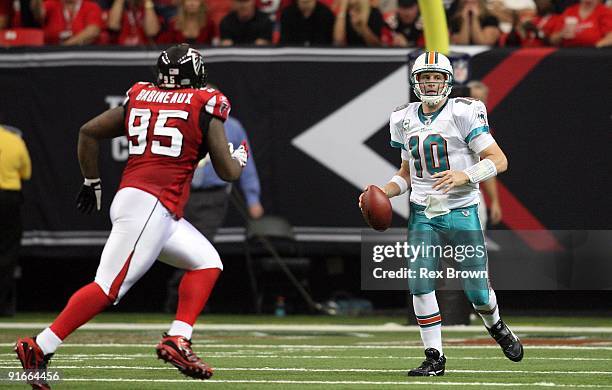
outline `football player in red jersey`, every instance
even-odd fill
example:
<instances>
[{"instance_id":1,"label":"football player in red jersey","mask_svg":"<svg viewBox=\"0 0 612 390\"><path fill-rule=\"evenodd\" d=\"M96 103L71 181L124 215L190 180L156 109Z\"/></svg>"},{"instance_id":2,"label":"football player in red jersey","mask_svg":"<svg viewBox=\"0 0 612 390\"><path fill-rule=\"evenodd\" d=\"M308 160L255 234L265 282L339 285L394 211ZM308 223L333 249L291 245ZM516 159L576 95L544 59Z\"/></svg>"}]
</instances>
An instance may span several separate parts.
<instances>
[{"instance_id":1,"label":"football player in red jersey","mask_svg":"<svg viewBox=\"0 0 612 390\"><path fill-rule=\"evenodd\" d=\"M99 140L124 135L128 137L129 156L120 185L109 210L113 227L104 248L94 282L83 287L74 294L54 322L35 337L20 338L14 347L24 369L45 370L51 356L66 337L111 304L117 304L130 288L157 260L187 270L179 286L179 301L175 320L156 348L159 358L174 365L185 375L199 379L208 379L214 371L191 350L192 327L203 308L223 267L219 255L210 242L182 217L194 170L200 160L208 153L216 171L222 179L229 181L238 179L249 158L245 143L234 150L228 146L223 124L230 111L230 104L227 98L217 90L206 87L206 68L199 52L184 44L163 51L158 60L158 78L156 83L137 83L129 90L123 106L109 110L94 118L81 127L78 144L78 157L85 180L77 199L77 208L86 213L101 207L101 185L98 163ZM48 384L43 381L31 384L34 389L48 389Z\"/></svg>"}]
</instances>

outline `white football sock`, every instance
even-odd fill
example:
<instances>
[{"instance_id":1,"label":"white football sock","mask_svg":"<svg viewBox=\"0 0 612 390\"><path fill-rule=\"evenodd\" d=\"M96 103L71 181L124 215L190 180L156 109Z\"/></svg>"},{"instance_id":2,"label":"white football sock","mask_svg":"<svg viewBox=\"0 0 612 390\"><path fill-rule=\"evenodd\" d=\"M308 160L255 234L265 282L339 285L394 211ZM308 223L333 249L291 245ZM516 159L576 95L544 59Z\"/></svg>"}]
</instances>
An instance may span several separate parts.
<instances>
[{"instance_id":1,"label":"white football sock","mask_svg":"<svg viewBox=\"0 0 612 390\"><path fill-rule=\"evenodd\" d=\"M484 323L487 328L490 328L496 323L500 320L499 310L495 293L493 289L489 289L489 302L485 305L473 305L474 308L483 320Z\"/></svg>"},{"instance_id":2,"label":"white football sock","mask_svg":"<svg viewBox=\"0 0 612 390\"><path fill-rule=\"evenodd\" d=\"M62 340L48 327L36 336L36 342L41 349L45 355L50 353L54 353L59 346L62 342Z\"/></svg>"},{"instance_id":3,"label":"white football sock","mask_svg":"<svg viewBox=\"0 0 612 390\"><path fill-rule=\"evenodd\" d=\"M417 318L417 322L420 327L420 333L425 349L430 348L434 348L439 351L441 356L443 355L441 329L441 318L435 292L421 295L413 295L413 301L414 311Z\"/></svg>"},{"instance_id":4,"label":"white football sock","mask_svg":"<svg viewBox=\"0 0 612 390\"><path fill-rule=\"evenodd\" d=\"M182 321L174 320L172 323L170 330L168 331L168 335L172 336L176 336L179 335L184 337L188 339L191 339L193 330L192 326Z\"/></svg>"}]
</instances>

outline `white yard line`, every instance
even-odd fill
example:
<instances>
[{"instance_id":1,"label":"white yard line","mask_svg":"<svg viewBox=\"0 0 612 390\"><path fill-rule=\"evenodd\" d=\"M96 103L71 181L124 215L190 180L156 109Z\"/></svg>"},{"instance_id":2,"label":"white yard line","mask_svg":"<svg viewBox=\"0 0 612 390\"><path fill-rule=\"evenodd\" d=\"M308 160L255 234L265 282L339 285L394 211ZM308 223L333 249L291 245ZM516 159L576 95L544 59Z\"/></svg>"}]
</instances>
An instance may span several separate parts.
<instances>
[{"instance_id":1,"label":"white yard line","mask_svg":"<svg viewBox=\"0 0 612 390\"><path fill-rule=\"evenodd\" d=\"M334 360L363 359L373 359L377 360L386 359L391 360L395 359L399 360L422 359L423 355L407 356L365 356L357 355L349 356L345 355L341 356L333 355L289 355L267 354L236 354L232 352L218 352L216 353L205 353L206 358L241 358L250 359L254 358L285 359L294 359L307 360L311 359ZM52 359L53 363L67 363L86 360L134 360L138 358L154 358L154 353L144 354L65 354L61 353ZM564 361L612 361L612 358L568 357L533 357L529 356L528 360L547 360ZM479 357L452 357L452 360L507 360L507 358L499 356ZM15 353L1 353L0 356L10 358L6 359L0 358L0 363L14 363Z\"/></svg>"},{"instance_id":2,"label":"white yard line","mask_svg":"<svg viewBox=\"0 0 612 390\"><path fill-rule=\"evenodd\" d=\"M358 360L422 360L423 356L328 356L324 355L320 356L314 355L295 356L279 355L242 355L220 354L205 354L206 358L224 358L251 359L255 358L259 359L308 360L348 360L353 359ZM88 360L99 361L129 361L136 360L136 357L123 356L113 357L96 357L96 356L77 358L66 358L65 355L60 355L52 360L55 363L73 363L76 361ZM529 357L528 360L537 360L574 361L612 361L612 358L580 358L570 357L566 358L544 357ZM452 357L452 360L508 360L504 357ZM0 364L9 364L14 363L14 359L0 359ZM154 358L154 354L149 354L141 357Z\"/></svg>"},{"instance_id":3,"label":"white yard line","mask_svg":"<svg viewBox=\"0 0 612 390\"><path fill-rule=\"evenodd\" d=\"M363 368L341 369L298 368L253 367L215 367L215 371L236 371L259 372L309 372L342 373L399 373L406 372L408 369L375 369ZM531 374L554 375L571 375L575 374L596 375L612 375L612 371L541 371L519 370L477 370L455 369L453 370L446 370L447 373L464 373L487 374ZM168 367L158 366L154 367L148 366L107 366L103 365L91 366L79 366L53 365L52 369L77 369L100 370L177 370L173 367ZM4 366L0 364L0 368L17 369L21 368L21 365Z\"/></svg>"},{"instance_id":4,"label":"white yard line","mask_svg":"<svg viewBox=\"0 0 612 390\"><path fill-rule=\"evenodd\" d=\"M395 323L388 323L380 325L328 325L322 324L318 325L282 324L203 324L194 326L196 331L267 331L308 332L345 332L349 333L376 332L415 332L419 330L419 326L413 325L408 326ZM612 333L612 327L582 327L560 326L517 326L511 328L515 332L577 333ZM132 330L136 331L155 330L168 330L169 324L162 323L157 324L149 323L91 323L83 325L80 329L87 330ZM50 324L44 322L0 322L0 329L43 329ZM481 333L485 331L484 326L474 325L453 325L444 327L444 332L474 332Z\"/></svg>"},{"instance_id":5,"label":"white yard line","mask_svg":"<svg viewBox=\"0 0 612 390\"><path fill-rule=\"evenodd\" d=\"M407 379L406 381L323 381L303 380L305 381L293 380L221 380L211 379L206 382L215 383L256 384L276 384L317 385L362 385L366 386L377 385L390 385L405 386L422 385L433 386L432 381L415 381ZM439 382L434 382L436 386L476 386L485 388L489 386L494 387L561 387L584 388L612 388L612 386L600 385L562 384L547 382L513 383L481 382ZM62 381L71 382L107 382L168 383L194 383L194 380L176 379L142 379L120 378L67 378Z\"/></svg>"},{"instance_id":6,"label":"white yard line","mask_svg":"<svg viewBox=\"0 0 612 390\"><path fill-rule=\"evenodd\" d=\"M410 350L412 349L423 350L423 346L413 345L318 345L285 344L281 345L269 344L214 344L203 343L200 347L208 350L215 349L240 348L247 349L282 349L287 351L296 350L384 350L392 349L399 350L405 349ZM152 348L156 344L138 343L131 344L119 343L109 343L105 344L95 343L67 343L60 348L115 348L119 347L130 348ZM527 345L525 348L529 350L579 350L596 351L612 351L612 347L596 346L546 345ZM470 345L452 345L444 347L447 349L464 349L468 350L489 349L499 349L498 345L484 345L480 346ZM12 347L15 343L0 343L0 347Z\"/></svg>"}]
</instances>

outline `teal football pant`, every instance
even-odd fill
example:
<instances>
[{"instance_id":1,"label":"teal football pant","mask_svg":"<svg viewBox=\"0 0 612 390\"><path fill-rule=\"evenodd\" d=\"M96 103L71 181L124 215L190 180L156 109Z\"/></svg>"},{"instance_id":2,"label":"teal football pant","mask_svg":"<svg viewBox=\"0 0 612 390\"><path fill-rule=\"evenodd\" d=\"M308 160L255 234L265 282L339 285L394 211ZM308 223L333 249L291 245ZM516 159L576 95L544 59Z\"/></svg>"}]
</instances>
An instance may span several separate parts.
<instances>
[{"instance_id":1,"label":"teal football pant","mask_svg":"<svg viewBox=\"0 0 612 390\"><path fill-rule=\"evenodd\" d=\"M435 290L438 278L429 277L439 270L441 256L450 264L449 267L457 271L468 271L460 278L465 293L470 302L478 306L487 304L489 300L489 280L486 276L487 266L487 256L483 234L478 215L478 205L451 210L450 213L429 219L424 214L425 207L410 202L410 213L408 231L408 241L412 248L422 246L421 252L410 261L409 267L415 277L411 278L409 282L410 291L414 295L420 295L429 293ZM449 258L449 253L453 253L454 257ZM445 278L449 274L444 273ZM423 276L424 271L427 276Z\"/></svg>"}]
</instances>

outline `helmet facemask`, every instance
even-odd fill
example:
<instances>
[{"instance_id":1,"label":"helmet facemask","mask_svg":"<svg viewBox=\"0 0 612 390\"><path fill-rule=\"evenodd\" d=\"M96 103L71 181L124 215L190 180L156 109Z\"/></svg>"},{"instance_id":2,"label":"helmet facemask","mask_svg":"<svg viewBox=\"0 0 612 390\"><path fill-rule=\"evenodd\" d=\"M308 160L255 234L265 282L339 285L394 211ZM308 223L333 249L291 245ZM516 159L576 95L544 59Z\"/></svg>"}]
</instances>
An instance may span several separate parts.
<instances>
[{"instance_id":1,"label":"helmet facemask","mask_svg":"<svg viewBox=\"0 0 612 390\"><path fill-rule=\"evenodd\" d=\"M440 69L424 69L419 72L414 72L412 75L410 80L415 94L422 102L430 106L434 106L450 95L452 89L453 79L452 74L447 71ZM435 73L443 75L443 80L433 80L423 81L418 79L425 73Z\"/></svg>"}]
</instances>

